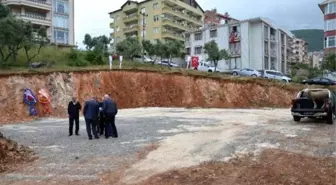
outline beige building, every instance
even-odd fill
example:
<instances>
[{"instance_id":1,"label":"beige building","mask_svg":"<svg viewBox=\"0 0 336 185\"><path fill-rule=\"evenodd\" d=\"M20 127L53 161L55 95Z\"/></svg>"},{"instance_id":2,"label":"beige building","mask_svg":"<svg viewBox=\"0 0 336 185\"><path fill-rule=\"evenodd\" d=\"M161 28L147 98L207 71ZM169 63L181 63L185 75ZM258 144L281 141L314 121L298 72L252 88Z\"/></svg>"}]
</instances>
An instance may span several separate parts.
<instances>
[{"instance_id":1,"label":"beige building","mask_svg":"<svg viewBox=\"0 0 336 185\"><path fill-rule=\"evenodd\" d=\"M198 29L203 26L203 16L204 12L195 0L145 0L141 2L127 0L119 9L109 13L111 20L110 27L112 31L111 36L113 42L112 47L118 42L128 37L135 37L141 40L143 39L152 41L159 40L163 41L172 39L177 40L184 41L184 32Z\"/></svg>"},{"instance_id":2,"label":"beige building","mask_svg":"<svg viewBox=\"0 0 336 185\"><path fill-rule=\"evenodd\" d=\"M322 64L324 56L324 52L322 51L318 52L309 52L308 55L311 68L312 67L316 68L320 68Z\"/></svg>"},{"instance_id":3,"label":"beige building","mask_svg":"<svg viewBox=\"0 0 336 185\"><path fill-rule=\"evenodd\" d=\"M301 39L297 38L293 38L291 43L292 53L290 58L290 62L295 63L304 63L309 64L308 55L308 43L305 41Z\"/></svg>"},{"instance_id":4,"label":"beige building","mask_svg":"<svg viewBox=\"0 0 336 185\"><path fill-rule=\"evenodd\" d=\"M47 33L52 43L56 43L58 45L75 45L74 30L74 0L0 0L3 4L9 6L16 17L32 23L35 28L40 28L38 27L44 26L48 29Z\"/></svg>"}]
</instances>

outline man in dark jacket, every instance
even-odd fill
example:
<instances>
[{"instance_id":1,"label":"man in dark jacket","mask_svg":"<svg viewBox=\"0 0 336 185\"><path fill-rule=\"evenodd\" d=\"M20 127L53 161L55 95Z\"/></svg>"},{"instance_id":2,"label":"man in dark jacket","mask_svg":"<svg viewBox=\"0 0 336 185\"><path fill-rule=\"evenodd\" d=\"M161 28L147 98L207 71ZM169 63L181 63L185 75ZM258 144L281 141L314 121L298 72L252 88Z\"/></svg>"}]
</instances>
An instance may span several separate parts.
<instances>
[{"instance_id":1,"label":"man in dark jacket","mask_svg":"<svg viewBox=\"0 0 336 185\"><path fill-rule=\"evenodd\" d=\"M89 140L92 140L92 136L91 131L92 129L93 134L95 137L95 139L99 139L96 128L97 128L97 123L99 111L99 105L96 100L97 100L95 97L85 102L85 105L83 110L84 118L85 116L87 135L88 133Z\"/></svg>"},{"instance_id":2,"label":"man in dark jacket","mask_svg":"<svg viewBox=\"0 0 336 185\"><path fill-rule=\"evenodd\" d=\"M75 122L75 133L78 137L79 133L79 112L81 109L81 104L78 102L76 97L73 97L71 102L69 102L68 106L69 124L69 136L72 136L73 134L73 130L74 120Z\"/></svg>"},{"instance_id":3,"label":"man in dark jacket","mask_svg":"<svg viewBox=\"0 0 336 185\"><path fill-rule=\"evenodd\" d=\"M105 125L105 137L108 138L111 136L115 138L119 137L118 136L117 130L115 124L115 116L117 115L118 111L116 103L108 96L110 95L105 95L104 98L103 106L103 110L105 117L106 124Z\"/></svg>"}]
</instances>

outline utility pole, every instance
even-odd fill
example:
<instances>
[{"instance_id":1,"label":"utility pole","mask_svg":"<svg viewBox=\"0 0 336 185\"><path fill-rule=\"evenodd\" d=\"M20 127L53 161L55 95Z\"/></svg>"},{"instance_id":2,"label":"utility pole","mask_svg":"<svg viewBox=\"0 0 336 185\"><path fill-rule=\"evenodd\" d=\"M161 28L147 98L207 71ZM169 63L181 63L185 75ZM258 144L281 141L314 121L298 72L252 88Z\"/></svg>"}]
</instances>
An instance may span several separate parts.
<instances>
[{"instance_id":1,"label":"utility pole","mask_svg":"<svg viewBox=\"0 0 336 185\"><path fill-rule=\"evenodd\" d=\"M145 17L149 17L147 16L149 15L144 12L140 12L140 14L142 17L142 44L145 39L145 32L146 28L145 23ZM144 48L142 45L142 59L144 63Z\"/></svg>"}]
</instances>

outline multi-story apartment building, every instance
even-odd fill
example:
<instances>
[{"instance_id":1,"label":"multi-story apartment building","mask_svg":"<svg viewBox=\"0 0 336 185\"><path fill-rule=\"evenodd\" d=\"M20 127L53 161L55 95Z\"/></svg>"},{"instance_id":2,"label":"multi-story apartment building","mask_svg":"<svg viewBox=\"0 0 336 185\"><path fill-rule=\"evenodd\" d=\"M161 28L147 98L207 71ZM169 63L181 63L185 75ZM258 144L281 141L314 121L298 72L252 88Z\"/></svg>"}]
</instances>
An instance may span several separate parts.
<instances>
[{"instance_id":1,"label":"multi-story apartment building","mask_svg":"<svg viewBox=\"0 0 336 185\"><path fill-rule=\"evenodd\" d=\"M204 12L195 0L147 0L140 2L127 0L118 10L109 13L111 20L110 27L112 31L111 35L113 44L112 47L121 40L127 37L136 37L140 40L144 39L152 41L159 40L165 41L171 39L183 41L184 32L197 29L203 26L203 14Z\"/></svg>"},{"instance_id":2,"label":"multi-story apartment building","mask_svg":"<svg viewBox=\"0 0 336 185\"><path fill-rule=\"evenodd\" d=\"M311 68L312 67L316 68L320 68L322 64L324 55L324 52L322 51L318 51L320 52L309 52L308 55Z\"/></svg>"},{"instance_id":3,"label":"multi-story apartment building","mask_svg":"<svg viewBox=\"0 0 336 185\"><path fill-rule=\"evenodd\" d=\"M59 45L74 45L75 42L74 37L74 0L1 0L1 3L10 7L13 13L16 17L26 21L30 21L36 29L42 26L47 27L47 33L52 43L55 43Z\"/></svg>"},{"instance_id":4,"label":"multi-story apartment building","mask_svg":"<svg viewBox=\"0 0 336 185\"><path fill-rule=\"evenodd\" d=\"M231 17L230 16L227 12L224 14L217 13L217 9L214 9L210 10L206 10L204 13L204 21L205 27L210 26L215 26L223 24L229 24L234 22L238 22L238 20Z\"/></svg>"},{"instance_id":5,"label":"multi-story apartment building","mask_svg":"<svg viewBox=\"0 0 336 185\"><path fill-rule=\"evenodd\" d=\"M335 53L336 51L336 0L326 0L319 4L319 6L322 11L324 15L324 21L325 25L324 32L324 44L325 52L328 53Z\"/></svg>"},{"instance_id":6,"label":"multi-story apartment building","mask_svg":"<svg viewBox=\"0 0 336 185\"><path fill-rule=\"evenodd\" d=\"M291 57L290 58L290 62L295 63L304 63L309 64L308 55L308 43L302 39L297 38L293 38L291 43L292 53Z\"/></svg>"},{"instance_id":7,"label":"multi-story apartment building","mask_svg":"<svg viewBox=\"0 0 336 185\"><path fill-rule=\"evenodd\" d=\"M218 62L218 68L223 69L239 69L243 68L264 69L269 69L278 70L283 72L287 72L287 62L291 49L288 44L292 35L281 29L279 29L263 18L255 18L251 19L245 20L230 24L226 24L207 28L187 33L185 45L187 54L189 56L198 56L200 60L207 61L207 55L203 49L205 44L206 43L212 40L216 41L220 49L226 49L229 53L231 57L228 61L222 60Z\"/></svg>"}]
</instances>

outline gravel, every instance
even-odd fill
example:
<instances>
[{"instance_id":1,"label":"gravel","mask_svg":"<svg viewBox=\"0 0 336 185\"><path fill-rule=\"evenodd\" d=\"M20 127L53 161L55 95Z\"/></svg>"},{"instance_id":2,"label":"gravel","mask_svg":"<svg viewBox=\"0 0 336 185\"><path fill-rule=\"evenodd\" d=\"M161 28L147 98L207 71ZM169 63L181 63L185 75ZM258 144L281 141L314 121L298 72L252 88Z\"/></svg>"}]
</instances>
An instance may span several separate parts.
<instances>
[{"instance_id":1,"label":"gravel","mask_svg":"<svg viewBox=\"0 0 336 185\"><path fill-rule=\"evenodd\" d=\"M83 119L80 120L80 136L74 136L68 137L68 119L54 119L50 118L21 124L3 125L0 130L5 136L33 149L39 157L39 160L29 167L6 174L0 175L0 181L8 184L23 180L37 181L49 179L58 180L65 179L70 182L74 180L99 182L99 173L118 169L122 162L135 159L137 152L147 145L154 143L163 143L162 149L169 144L166 138L173 138L184 134L190 136L200 133L209 132L209 136L216 134L220 135L220 130L240 129L227 143L219 138L208 142L198 143L193 139L189 142L195 145L188 157L206 154L201 149L211 147L214 142L216 146L210 157L213 160L222 160L240 151L249 151L253 152L263 147L270 148L276 146L282 149L299 152L307 152L312 155L325 156L333 156L335 152L335 143L331 142L335 136L335 126L321 123L315 124L310 122L299 124L293 122L288 110L283 109L255 110L244 109L240 110L224 109L182 109L162 108L122 109L116 119L119 138L107 139L103 137L98 140L88 140ZM315 146L310 149L296 139L301 137L308 138L312 132L317 136L326 136L326 146L321 147ZM176 152L187 153L189 151L180 151L176 146ZM286 134L293 135L291 139L285 138ZM155 152L160 152L161 147ZM153 170L157 167L153 164Z\"/></svg>"}]
</instances>

